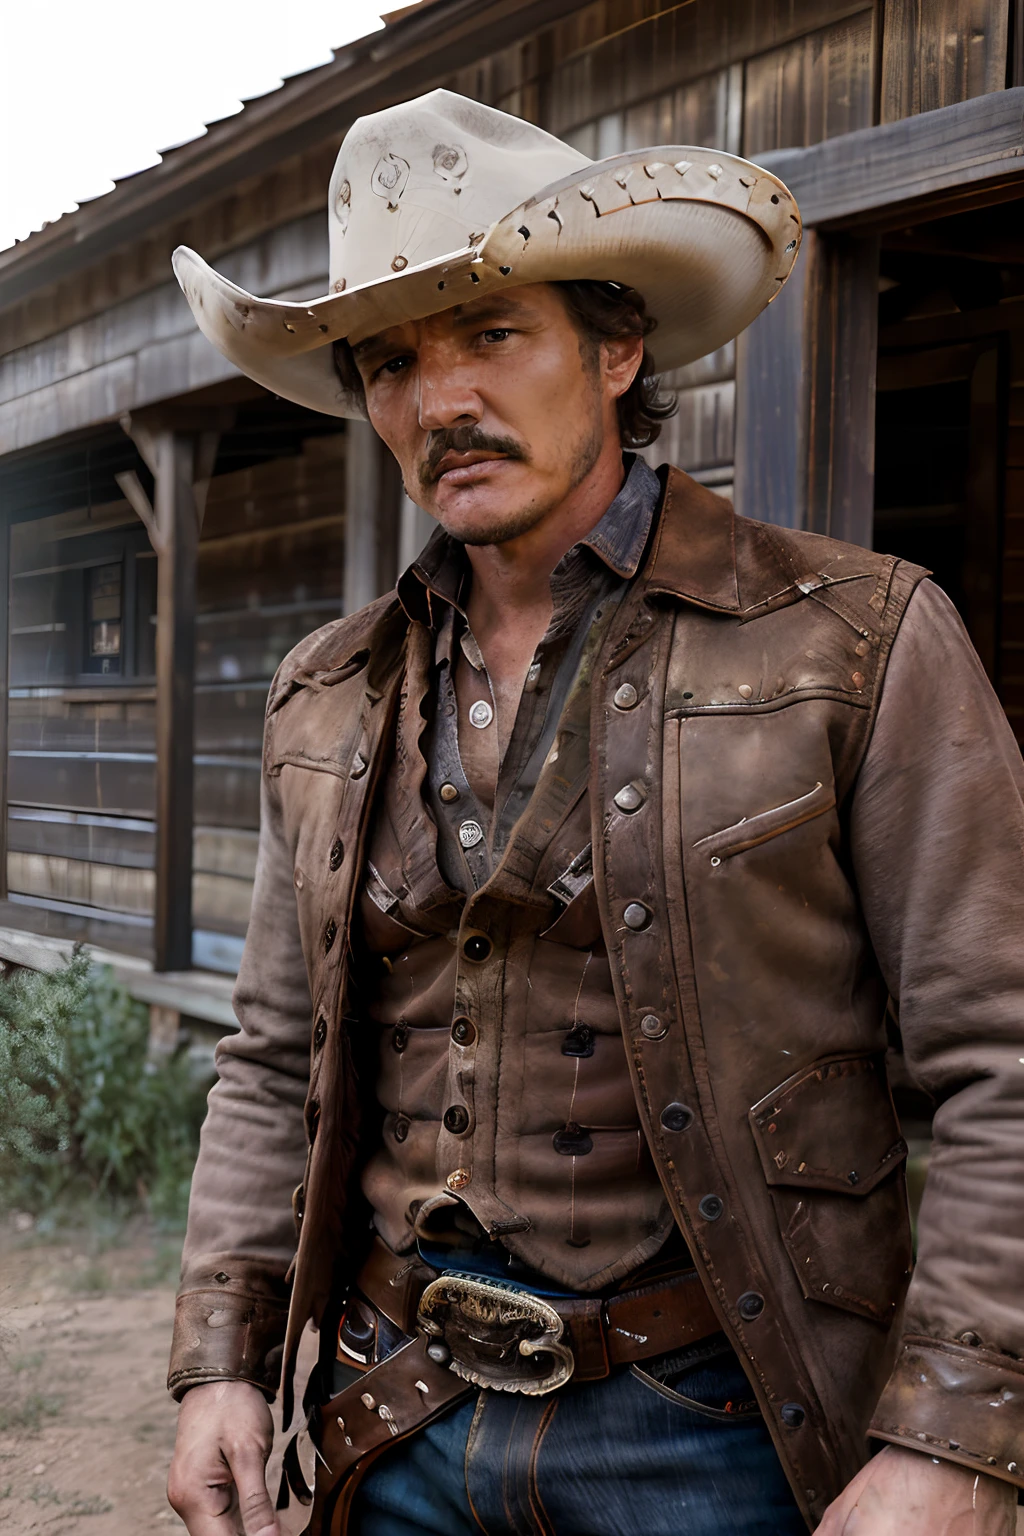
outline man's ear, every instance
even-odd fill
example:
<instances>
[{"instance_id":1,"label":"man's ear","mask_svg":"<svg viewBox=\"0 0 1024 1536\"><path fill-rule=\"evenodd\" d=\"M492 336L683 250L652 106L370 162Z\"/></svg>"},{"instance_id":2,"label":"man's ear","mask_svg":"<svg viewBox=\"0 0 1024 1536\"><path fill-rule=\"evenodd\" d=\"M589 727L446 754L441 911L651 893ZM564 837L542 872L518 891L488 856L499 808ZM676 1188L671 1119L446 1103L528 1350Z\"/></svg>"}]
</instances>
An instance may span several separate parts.
<instances>
[{"instance_id":1,"label":"man's ear","mask_svg":"<svg viewBox=\"0 0 1024 1536\"><path fill-rule=\"evenodd\" d=\"M612 398L619 398L627 391L639 372L642 365L644 342L642 336L622 336L602 341L602 373Z\"/></svg>"}]
</instances>

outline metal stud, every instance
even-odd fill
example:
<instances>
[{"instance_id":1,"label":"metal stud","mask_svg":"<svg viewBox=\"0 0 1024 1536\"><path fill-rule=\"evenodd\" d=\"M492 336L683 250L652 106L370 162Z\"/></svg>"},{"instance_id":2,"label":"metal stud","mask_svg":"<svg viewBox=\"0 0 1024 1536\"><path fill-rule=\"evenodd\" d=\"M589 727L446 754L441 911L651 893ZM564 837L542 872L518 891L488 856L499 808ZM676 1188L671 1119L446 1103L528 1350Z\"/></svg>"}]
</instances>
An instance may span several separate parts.
<instances>
[{"instance_id":1,"label":"metal stud","mask_svg":"<svg viewBox=\"0 0 1024 1536\"><path fill-rule=\"evenodd\" d=\"M620 710L625 711L633 709L639 701L639 696L636 688L631 684L625 683L618 688L613 697L613 705Z\"/></svg>"},{"instance_id":2,"label":"metal stud","mask_svg":"<svg viewBox=\"0 0 1024 1536\"><path fill-rule=\"evenodd\" d=\"M742 684L738 686L738 691L741 697L745 699L749 699L752 697L753 689L751 685L747 684Z\"/></svg>"},{"instance_id":3,"label":"metal stud","mask_svg":"<svg viewBox=\"0 0 1024 1536\"><path fill-rule=\"evenodd\" d=\"M627 927L634 931L641 931L647 927L651 920L651 914L648 908L639 902L632 902L627 905L623 914L623 919Z\"/></svg>"},{"instance_id":4,"label":"metal stud","mask_svg":"<svg viewBox=\"0 0 1024 1536\"><path fill-rule=\"evenodd\" d=\"M713 164L707 167L707 174L713 179L717 181L723 174L723 167L718 164Z\"/></svg>"},{"instance_id":5,"label":"metal stud","mask_svg":"<svg viewBox=\"0 0 1024 1536\"><path fill-rule=\"evenodd\" d=\"M445 1182L448 1189L454 1192L463 1189L468 1186L471 1181L471 1174L469 1170L464 1168L458 1168L448 1175Z\"/></svg>"},{"instance_id":6,"label":"metal stud","mask_svg":"<svg viewBox=\"0 0 1024 1536\"><path fill-rule=\"evenodd\" d=\"M461 845L468 850L476 846L483 840L484 832L477 821L467 820L459 826L459 837Z\"/></svg>"},{"instance_id":7,"label":"metal stud","mask_svg":"<svg viewBox=\"0 0 1024 1536\"><path fill-rule=\"evenodd\" d=\"M459 791L452 783L444 783L440 788L440 797L443 802L448 803L452 803L459 799Z\"/></svg>"},{"instance_id":8,"label":"metal stud","mask_svg":"<svg viewBox=\"0 0 1024 1536\"><path fill-rule=\"evenodd\" d=\"M675 163L674 168L679 175L685 175L688 170L692 168L692 162L682 160Z\"/></svg>"},{"instance_id":9,"label":"metal stud","mask_svg":"<svg viewBox=\"0 0 1024 1536\"><path fill-rule=\"evenodd\" d=\"M668 1024L655 1014L645 1014L640 1021L641 1032L648 1040L658 1040L664 1038L668 1031Z\"/></svg>"},{"instance_id":10,"label":"metal stud","mask_svg":"<svg viewBox=\"0 0 1024 1536\"><path fill-rule=\"evenodd\" d=\"M491 724L494 714L492 706L485 701L481 700L474 703L469 709L469 722L478 729L485 729Z\"/></svg>"},{"instance_id":11,"label":"metal stud","mask_svg":"<svg viewBox=\"0 0 1024 1536\"><path fill-rule=\"evenodd\" d=\"M631 783L622 787L614 796L614 803L622 812L631 813L639 809L645 802L645 793L636 785Z\"/></svg>"}]
</instances>

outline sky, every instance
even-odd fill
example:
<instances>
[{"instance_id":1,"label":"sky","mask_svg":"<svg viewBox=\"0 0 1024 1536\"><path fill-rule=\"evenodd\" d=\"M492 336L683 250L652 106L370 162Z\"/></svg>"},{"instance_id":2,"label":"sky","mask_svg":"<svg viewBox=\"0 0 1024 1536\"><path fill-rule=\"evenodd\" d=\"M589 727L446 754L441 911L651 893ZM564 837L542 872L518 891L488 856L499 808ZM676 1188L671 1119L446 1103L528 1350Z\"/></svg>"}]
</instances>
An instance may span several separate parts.
<instances>
[{"instance_id":1,"label":"sky","mask_svg":"<svg viewBox=\"0 0 1024 1536\"><path fill-rule=\"evenodd\" d=\"M242 100L272 91L285 77L330 61L332 49L380 27L378 5L368 0L0 0L0 250L112 187L114 179L157 163L160 151L198 136L206 123L238 111ZM382 10L396 9L400 0L384 0Z\"/></svg>"}]
</instances>

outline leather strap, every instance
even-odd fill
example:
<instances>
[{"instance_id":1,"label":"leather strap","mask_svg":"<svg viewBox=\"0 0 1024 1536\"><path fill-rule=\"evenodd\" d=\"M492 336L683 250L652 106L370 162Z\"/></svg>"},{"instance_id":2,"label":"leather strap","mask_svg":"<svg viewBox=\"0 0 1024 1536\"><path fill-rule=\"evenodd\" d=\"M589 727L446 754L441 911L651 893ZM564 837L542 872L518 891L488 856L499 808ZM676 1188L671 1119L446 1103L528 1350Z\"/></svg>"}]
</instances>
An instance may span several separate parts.
<instances>
[{"instance_id":1,"label":"leather strap","mask_svg":"<svg viewBox=\"0 0 1024 1536\"><path fill-rule=\"evenodd\" d=\"M584 1297L569 1299L545 1298L565 1323L565 1342L571 1346L575 1360L574 1381L604 1379L616 1365L632 1363L674 1351L721 1331L721 1324L695 1271L689 1270L606 1298ZM377 1237L357 1281L357 1289L366 1300L405 1334L416 1333L416 1313L421 1294L437 1273L418 1259L396 1255Z\"/></svg>"}]
</instances>

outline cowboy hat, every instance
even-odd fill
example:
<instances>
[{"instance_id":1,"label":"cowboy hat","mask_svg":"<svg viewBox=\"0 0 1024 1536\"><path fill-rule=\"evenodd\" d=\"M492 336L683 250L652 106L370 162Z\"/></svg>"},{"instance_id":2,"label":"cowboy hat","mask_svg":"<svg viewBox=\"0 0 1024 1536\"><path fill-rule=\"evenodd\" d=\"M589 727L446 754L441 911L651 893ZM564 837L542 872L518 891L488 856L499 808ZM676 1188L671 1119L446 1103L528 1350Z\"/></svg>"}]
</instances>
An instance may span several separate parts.
<instances>
[{"instance_id":1,"label":"cowboy hat","mask_svg":"<svg viewBox=\"0 0 1024 1536\"><path fill-rule=\"evenodd\" d=\"M802 229L795 201L779 179L743 159L704 148L661 145L593 162L539 127L442 89L355 121L341 145L329 190L330 293L304 303L254 297L226 279L185 246L174 251L173 268L202 332L241 371L278 395L333 416L364 416L364 403L342 388L329 343L344 338L354 344L395 324L440 312L467 300L523 284L595 278L641 292L658 325L649 343L660 372L682 366L721 346L745 328L773 298L793 268Z\"/></svg>"}]
</instances>

